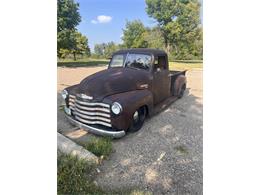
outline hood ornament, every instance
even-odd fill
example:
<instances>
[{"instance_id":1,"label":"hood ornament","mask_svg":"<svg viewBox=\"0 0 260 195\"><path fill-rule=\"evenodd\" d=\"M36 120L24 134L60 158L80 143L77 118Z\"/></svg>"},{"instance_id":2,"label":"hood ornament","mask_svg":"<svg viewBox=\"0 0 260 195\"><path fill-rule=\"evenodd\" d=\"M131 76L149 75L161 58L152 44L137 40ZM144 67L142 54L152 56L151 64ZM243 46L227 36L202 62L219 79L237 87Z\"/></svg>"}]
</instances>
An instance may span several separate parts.
<instances>
[{"instance_id":1,"label":"hood ornament","mask_svg":"<svg viewBox=\"0 0 260 195\"><path fill-rule=\"evenodd\" d=\"M83 99L92 100L94 98L91 96L89 96L85 94L78 94L79 97Z\"/></svg>"}]
</instances>

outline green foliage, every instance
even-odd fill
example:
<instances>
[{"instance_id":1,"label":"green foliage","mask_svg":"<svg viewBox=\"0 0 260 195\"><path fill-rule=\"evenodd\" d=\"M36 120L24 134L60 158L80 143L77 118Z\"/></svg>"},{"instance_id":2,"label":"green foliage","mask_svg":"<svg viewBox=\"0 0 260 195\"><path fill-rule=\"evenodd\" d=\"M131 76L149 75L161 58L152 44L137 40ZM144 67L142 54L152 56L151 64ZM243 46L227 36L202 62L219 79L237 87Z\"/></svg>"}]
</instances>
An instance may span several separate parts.
<instances>
[{"instance_id":1,"label":"green foliage","mask_svg":"<svg viewBox=\"0 0 260 195\"><path fill-rule=\"evenodd\" d=\"M81 20L81 18L79 12L79 4L74 2L74 0L58 0L57 11L57 32L59 32L65 30L74 30Z\"/></svg>"},{"instance_id":2,"label":"green foliage","mask_svg":"<svg viewBox=\"0 0 260 195\"><path fill-rule=\"evenodd\" d=\"M158 27L154 27L156 28L149 29L147 28L144 34L144 39L147 44L147 47L150 48L164 49L164 42L161 31L160 30Z\"/></svg>"},{"instance_id":3,"label":"green foliage","mask_svg":"<svg viewBox=\"0 0 260 195\"><path fill-rule=\"evenodd\" d=\"M88 41L87 37L76 31L65 30L58 33L58 43L59 41L60 45L58 45L58 55L60 58L64 58L70 54L73 54L74 56L74 60L76 60L76 56L77 54L89 56L90 54L90 50L88 46Z\"/></svg>"},{"instance_id":4,"label":"green foliage","mask_svg":"<svg viewBox=\"0 0 260 195\"><path fill-rule=\"evenodd\" d=\"M60 50L65 50L70 51L70 50L75 44L74 39L72 39L72 35L74 31L75 30L64 30L57 33L57 47L58 57L61 57L62 54Z\"/></svg>"},{"instance_id":5,"label":"green foliage","mask_svg":"<svg viewBox=\"0 0 260 195\"><path fill-rule=\"evenodd\" d=\"M72 52L74 56L74 60L76 60L76 54L82 54L80 55L86 54L88 57L90 54L90 50L88 46L88 40L85 36L80 33L76 31L72 34L72 37L71 37L74 41L75 43L71 49L71 54Z\"/></svg>"},{"instance_id":6,"label":"green foliage","mask_svg":"<svg viewBox=\"0 0 260 195\"><path fill-rule=\"evenodd\" d=\"M111 57L112 54L116 51L120 49L121 47L120 45L116 44L113 42L109 42L107 43L95 44L94 49L94 55L92 55L98 58L107 58Z\"/></svg>"},{"instance_id":7,"label":"green foliage","mask_svg":"<svg viewBox=\"0 0 260 195\"><path fill-rule=\"evenodd\" d=\"M93 137L91 141L87 143L84 147L88 150L90 151L97 156L102 156L106 158L112 151L112 139L108 137L100 137L102 138Z\"/></svg>"},{"instance_id":8,"label":"green foliage","mask_svg":"<svg viewBox=\"0 0 260 195\"><path fill-rule=\"evenodd\" d=\"M95 44L94 47L94 53L98 56L104 56L104 52L106 45L106 43L102 43L100 44Z\"/></svg>"},{"instance_id":9,"label":"green foliage","mask_svg":"<svg viewBox=\"0 0 260 195\"><path fill-rule=\"evenodd\" d=\"M117 49L118 51L118 46L113 42L108 42L105 47L104 54L104 55L106 58L111 57L112 53L116 51Z\"/></svg>"},{"instance_id":10,"label":"green foliage","mask_svg":"<svg viewBox=\"0 0 260 195\"><path fill-rule=\"evenodd\" d=\"M75 31L77 26L81 20L78 9L79 5L79 4L74 2L74 0L58 0L57 13L57 45L58 53L60 49L65 49L69 50L75 45L75 41L72 36Z\"/></svg>"},{"instance_id":11,"label":"green foliage","mask_svg":"<svg viewBox=\"0 0 260 195\"><path fill-rule=\"evenodd\" d=\"M127 20L126 25L124 30L123 28L123 36L124 46L127 48L144 48L148 46L148 45L144 38L144 34L146 30L143 24L140 20L135 20L131 22Z\"/></svg>"},{"instance_id":12,"label":"green foliage","mask_svg":"<svg viewBox=\"0 0 260 195\"><path fill-rule=\"evenodd\" d=\"M174 149L180 153L183 154L188 154L189 152L187 147L183 145L179 145L181 146L176 146Z\"/></svg>"},{"instance_id":13,"label":"green foliage","mask_svg":"<svg viewBox=\"0 0 260 195\"><path fill-rule=\"evenodd\" d=\"M90 164L74 156L62 154L61 153L58 157L57 164L57 188L58 194L103 194L104 192L95 185L92 181L91 175L93 174L93 171L96 165Z\"/></svg>"},{"instance_id":14,"label":"green foliage","mask_svg":"<svg viewBox=\"0 0 260 195\"><path fill-rule=\"evenodd\" d=\"M81 55L85 54L86 55L90 55L90 50L88 46L88 38L77 31L76 26L80 23L81 19L79 12L79 4L74 2L74 0L58 0L57 13L58 11L57 26L57 54L59 58L64 58L70 54L73 54L74 58L75 61L76 59L76 54Z\"/></svg>"},{"instance_id":15,"label":"green foliage","mask_svg":"<svg viewBox=\"0 0 260 195\"><path fill-rule=\"evenodd\" d=\"M202 59L202 29L200 26L200 20L199 15L200 5L198 0L174 0L176 1L168 0L146 0L147 5L146 10L147 14L157 20L161 30L164 41L164 48L166 49L167 53L173 55L177 59Z\"/></svg>"},{"instance_id":16,"label":"green foliage","mask_svg":"<svg viewBox=\"0 0 260 195\"><path fill-rule=\"evenodd\" d=\"M117 44L112 41L111 42L98 44L95 44L94 49L94 54L92 54L92 57L95 58L110 58L115 51L119 50L124 48L124 46L120 44Z\"/></svg>"},{"instance_id":17,"label":"green foliage","mask_svg":"<svg viewBox=\"0 0 260 195\"><path fill-rule=\"evenodd\" d=\"M77 157L60 153L58 156L57 165L57 188L58 194L63 195L63 194L76 195L80 194L89 195L101 195L105 194L112 195L124 194L135 195L148 195L152 194L151 192L140 190L137 188L132 188L114 189L110 189L106 190L102 189L94 184L93 182L96 176L95 165L86 162L77 158Z\"/></svg>"}]
</instances>

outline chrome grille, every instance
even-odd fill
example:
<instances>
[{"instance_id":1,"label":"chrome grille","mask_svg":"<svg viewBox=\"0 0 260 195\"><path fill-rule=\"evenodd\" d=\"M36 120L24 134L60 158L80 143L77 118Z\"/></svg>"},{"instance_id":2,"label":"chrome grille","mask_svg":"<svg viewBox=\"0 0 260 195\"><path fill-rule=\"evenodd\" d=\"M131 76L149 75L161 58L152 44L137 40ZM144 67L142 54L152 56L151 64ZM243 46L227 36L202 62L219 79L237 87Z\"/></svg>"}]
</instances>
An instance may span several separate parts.
<instances>
[{"instance_id":1,"label":"chrome grille","mask_svg":"<svg viewBox=\"0 0 260 195\"><path fill-rule=\"evenodd\" d=\"M75 117L75 119L83 123L88 124L98 124L103 125L109 127L111 127L110 110L110 105L108 104L103 103L95 102L82 101L82 100L73 95L69 95L69 107L72 111L72 113Z\"/></svg>"}]
</instances>

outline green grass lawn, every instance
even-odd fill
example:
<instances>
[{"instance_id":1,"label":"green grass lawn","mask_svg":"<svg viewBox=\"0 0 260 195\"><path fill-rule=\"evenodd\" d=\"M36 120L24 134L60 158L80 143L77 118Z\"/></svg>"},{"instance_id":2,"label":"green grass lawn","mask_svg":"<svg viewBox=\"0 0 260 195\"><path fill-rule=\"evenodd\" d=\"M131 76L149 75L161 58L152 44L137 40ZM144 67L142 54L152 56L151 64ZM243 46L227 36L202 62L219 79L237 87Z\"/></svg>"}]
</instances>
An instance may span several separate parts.
<instances>
[{"instance_id":1,"label":"green grass lawn","mask_svg":"<svg viewBox=\"0 0 260 195\"><path fill-rule=\"evenodd\" d=\"M108 59L98 59L86 58L82 58L84 59L79 59L76 61L71 60L73 59L69 59L59 60L57 63L58 67L64 66L67 67L86 67L99 66L103 66L108 65L109 61ZM196 68L203 68L203 61L184 61L178 60L180 61L169 62L170 71L171 70L190 70Z\"/></svg>"},{"instance_id":2,"label":"green grass lawn","mask_svg":"<svg viewBox=\"0 0 260 195\"><path fill-rule=\"evenodd\" d=\"M173 62L169 62L169 69L172 70L191 70L195 68L203 68L203 62L201 61L175 61Z\"/></svg>"},{"instance_id":3,"label":"green grass lawn","mask_svg":"<svg viewBox=\"0 0 260 195\"><path fill-rule=\"evenodd\" d=\"M104 156L102 157L107 158L112 151L112 139L108 137L93 137L89 142L84 145L85 148L90 151L94 154L99 157Z\"/></svg>"}]
</instances>

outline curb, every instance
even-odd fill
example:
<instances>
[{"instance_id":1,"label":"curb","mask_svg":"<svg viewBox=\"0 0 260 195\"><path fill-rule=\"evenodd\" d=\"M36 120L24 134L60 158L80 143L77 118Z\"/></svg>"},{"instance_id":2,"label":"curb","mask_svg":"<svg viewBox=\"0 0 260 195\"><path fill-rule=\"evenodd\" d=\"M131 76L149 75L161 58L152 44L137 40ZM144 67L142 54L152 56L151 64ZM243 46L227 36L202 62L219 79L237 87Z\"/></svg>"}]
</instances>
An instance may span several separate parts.
<instances>
[{"instance_id":1,"label":"curb","mask_svg":"<svg viewBox=\"0 0 260 195\"><path fill-rule=\"evenodd\" d=\"M72 141L61 134L59 133L57 133L57 146L60 151L66 154L70 154L74 156L77 156L82 159L87 161L92 162L96 164L98 164L99 160L98 157L81 146Z\"/></svg>"}]
</instances>

